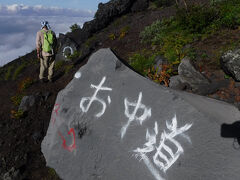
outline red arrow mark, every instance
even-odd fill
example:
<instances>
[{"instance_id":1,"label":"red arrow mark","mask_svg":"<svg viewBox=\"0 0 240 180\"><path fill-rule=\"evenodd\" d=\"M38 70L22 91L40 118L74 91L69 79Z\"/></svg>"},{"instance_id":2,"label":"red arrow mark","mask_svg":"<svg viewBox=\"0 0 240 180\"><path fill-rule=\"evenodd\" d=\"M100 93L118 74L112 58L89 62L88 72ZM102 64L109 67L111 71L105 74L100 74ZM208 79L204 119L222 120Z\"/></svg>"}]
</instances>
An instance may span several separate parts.
<instances>
[{"instance_id":1,"label":"red arrow mark","mask_svg":"<svg viewBox=\"0 0 240 180\"><path fill-rule=\"evenodd\" d=\"M75 148L76 150L75 137L75 132L73 128L72 128L68 131L68 135L70 135L72 132L73 136L73 143L69 146L66 145L66 140L62 135L60 132L58 132L60 137L61 137L63 143L62 144L63 148L69 151L70 152L72 152Z\"/></svg>"}]
</instances>

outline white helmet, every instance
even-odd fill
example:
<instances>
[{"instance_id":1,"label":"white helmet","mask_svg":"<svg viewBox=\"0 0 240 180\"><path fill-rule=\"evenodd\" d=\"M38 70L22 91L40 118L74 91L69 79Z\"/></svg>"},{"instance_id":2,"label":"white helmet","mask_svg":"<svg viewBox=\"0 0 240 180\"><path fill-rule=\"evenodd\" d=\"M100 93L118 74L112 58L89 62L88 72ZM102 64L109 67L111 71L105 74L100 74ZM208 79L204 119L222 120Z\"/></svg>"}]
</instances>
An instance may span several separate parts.
<instances>
[{"instance_id":1,"label":"white helmet","mask_svg":"<svg viewBox=\"0 0 240 180\"><path fill-rule=\"evenodd\" d=\"M42 30L45 25L48 29L52 29L51 28L49 24L48 21L42 21L41 24L41 28Z\"/></svg>"}]
</instances>

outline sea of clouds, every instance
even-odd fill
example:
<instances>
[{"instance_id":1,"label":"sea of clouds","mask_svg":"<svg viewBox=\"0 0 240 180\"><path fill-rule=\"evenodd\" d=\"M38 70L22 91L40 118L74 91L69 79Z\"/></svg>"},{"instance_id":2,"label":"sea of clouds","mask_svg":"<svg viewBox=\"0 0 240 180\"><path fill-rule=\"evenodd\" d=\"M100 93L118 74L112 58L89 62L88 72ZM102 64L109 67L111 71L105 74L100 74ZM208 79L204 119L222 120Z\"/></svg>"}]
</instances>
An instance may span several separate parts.
<instances>
[{"instance_id":1,"label":"sea of clouds","mask_svg":"<svg viewBox=\"0 0 240 180\"><path fill-rule=\"evenodd\" d=\"M59 33L65 33L70 31L70 26L75 23L82 26L84 22L92 20L95 12L84 10L66 9L62 8L52 7L45 7L40 5L36 6L27 6L20 4L21 5L15 4L11 5L5 5L7 6L0 5L0 67L7 63L35 49L35 40L37 31L40 30L40 21L47 20L52 28L58 36Z\"/></svg>"}]
</instances>

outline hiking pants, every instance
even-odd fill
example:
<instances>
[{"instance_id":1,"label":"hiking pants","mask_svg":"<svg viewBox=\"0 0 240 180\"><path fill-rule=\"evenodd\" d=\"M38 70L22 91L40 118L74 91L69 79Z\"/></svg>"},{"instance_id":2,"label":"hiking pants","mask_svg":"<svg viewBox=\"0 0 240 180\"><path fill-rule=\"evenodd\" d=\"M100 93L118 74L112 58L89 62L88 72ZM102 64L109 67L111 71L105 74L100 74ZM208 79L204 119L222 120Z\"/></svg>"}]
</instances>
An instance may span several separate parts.
<instances>
[{"instance_id":1,"label":"hiking pants","mask_svg":"<svg viewBox=\"0 0 240 180\"><path fill-rule=\"evenodd\" d=\"M44 78L45 78L44 75L46 70L48 70L48 80L51 80L53 75L53 70L55 62L54 56L42 56L42 58L40 58L40 71L39 78L40 80Z\"/></svg>"}]
</instances>

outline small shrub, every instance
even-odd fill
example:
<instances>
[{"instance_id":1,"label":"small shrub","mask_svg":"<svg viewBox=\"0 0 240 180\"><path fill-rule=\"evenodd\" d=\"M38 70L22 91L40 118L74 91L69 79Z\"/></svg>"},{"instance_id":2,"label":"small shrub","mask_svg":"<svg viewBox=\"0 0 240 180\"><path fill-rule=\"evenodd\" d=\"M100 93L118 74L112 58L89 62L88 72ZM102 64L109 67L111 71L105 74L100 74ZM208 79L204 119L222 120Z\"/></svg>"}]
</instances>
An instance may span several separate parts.
<instances>
[{"instance_id":1,"label":"small shrub","mask_svg":"<svg viewBox=\"0 0 240 180\"><path fill-rule=\"evenodd\" d=\"M84 44L85 46L90 47L97 39L97 38L94 34L92 37L88 38Z\"/></svg>"},{"instance_id":2,"label":"small shrub","mask_svg":"<svg viewBox=\"0 0 240 180\"><path fill-rule=\"evenodd\" d=\"M147 52L144 52L140 53L136 53L132 56L129 58L130 62L130 65L138 72L144 75L144 76L148 74L147 73L145 70L150 68L154 63L155 57L156 55L149 56L149 55L145 53Z\"/></svg>"},{"instance_id":3,"label":"small shrub","mask_svg":"<svg viewBox=\"0 0 240 180\"><path fill-rule=\"evenodd\" d=\"M196 49L192 48L189 48L185 50L186 54L186 57L187 55L190 59L195 60L197 56L197 54Z\"/></svg>"},{"instance_id":4,"label":"small shrub","mask_svg":"<svg viewBox=\"0 0 240 180\"><path fill-rule=\"evenodd\" d=\"M13 80L16 80L17 78L22 72L26 67L26 64L24 63L19 66L17 68L14 73L12 77Z\"/></svg>"},{"instance_id":5,"label":"small shrub","mask_svg":"<svg viewBox=\"0 0 240 180\"><path fill-rule=\"evenodd\" d=\"M82 52L80 51L75 50L72 55L66 56L68 57L66 58L71 60L76 59L82 56Z\"/></svg>"},{"instance_id":6,"label":"small shrub","mask_svg":"<svg viewBox=\"0 0 240 180\"><path fill-rule=\"evenodd\" d=\"M240 2L235 0L230 0L226 1L227 0L219 2L216 6L220 9L220 15L221 19L219 19L218 23L223 27L231 28L231 29L236 27L236 26L240 24L240 19L239 21L240 15Z\"/></svg>"},{"instance_id":7,"label":"small shrub","mask_svg":"<svg viewBox=\"0 0 240 180\"><path fill-rule=\"evenodd\" d=\"M75 23L76 24L74 24L70 26L71 32L73 32L77 30L78 29L80 29L80 26L79 25Z\"/></svg>"},{"instance_id":8,"label":"small shrub","mask_svg":"<svg viewBox=\"0 0 240 180\"><path fill-rule=\"evenodd\" d=\"M66 66L65 67L65 71L64 69L65 74L67 74L71 71L74 66L75 65L68 65Z\"/></svg>"},{"instance_id":9,"label":"small shrub","mask_svg":"<svg viewBox=\"0 0 240 180\"><path fill-rule=\"evenodd\" d=\"M205 59L209 57L208 56L206 53L203 53L201 56L201 58Z\"/></svg>"},{"instance_id":10,"label":"small shrub","mask_svg":"<svg viewBox=\"0 0 240 180\"><path fill-rule=\"evenodd\" d=\"M230 79L231 76L226 74L224 76L225 79Z\"/></svg>"},{"instance_id":11,"label":"small shrub","mask_svg":"<svg viewBox=\"0 0 240 180\"><path fill-rule=\"evenodd\" d=\"M111 40L115 40L116 38L115 34L113 33L109 34L110 41Z\"/></svg>"},{"instance_id":12,"label":"small shrub","mask_svg":"<svg viewBox=\"0 0 240 180\"><path fill-rule=\"evenodd\" d=\"M155 82L162 84L164 84L167 88L169 85L170 74L172 71L172 66L170 65L163 65L157 68L155 68L153 67L148 69L147 72L147 76ZM159 73L159 68L161 68L161 70Z\"/></svg>"},{"instance_id":13,"label":"small shrub","mask_svg":"<svg viewBox=\"0 0 240 180\"><path fill-rule=\"evenodd\" d=\"M119 38L120 39L124 38L128 32L130 27L128 26L124 26L126 27L121 28Z\"/></svg>"},{"instance_id":14,"label":"small shrub","mask_svg":"<svg viewBox=\"0 0 240 180\"><path fill-rule=\"evenodd\" d=\"M54 67L57 72L59 70L64 66L65 62L66 61L61 60L60 61L56 61L55 66Z\"/></svg>"},{"instance_id":15,"label":"small shrub","mask_svg":"<svg viewBox=\"0 0 240 180\"><path fill-rule=\"evenodd\" d=\"M16 106L19 106L24 95L19 93L19 94L14 95L16 96L11 97L11 99L12 103Z\"/></svg>"},{"instance_id":16,"label":"small shrub","mask_svg":"<svg viewBox=\"0 0 240 180\"><path fill-rule=\"evenodd\" d=\"M112 23L115 28L116 28L121 24L122 18L119 18L115 19L113 23Z\"/></svg>"},{"instance_id":17,"label":"small shrub","mask_svg":"<svg viewBox=\"0 0 240 180\"><path fill-rule=\"evenodd\" d=\"M153 10L157 9L158 8L156 4L154 2L150 1L149 4L149 5L148 9Z\"/></svg>"},{"instance_id":18,"label":"small shrub","mask_svg":"<svg viewBox=\"0 0 240 180\"><path fill-rule=\"evenodd\" d=\"M12 72L14 68L14 66L9 66L6 73L4 77L4 80L7 80L5 81L9 80L12 74Z\"/></svg>"},{"instance_id":19,"label":"small shrub","mask_svg":"<svg viewBox=\"0 0 240 180\"><path fill-rule=\"evenodd\" d=\"M15 110L11 110L11 118L15 119L19 119L24 117L25 115L25 113L24 112L20 110L16 111Z\"/></svg>"},{"instance_id":20,"label":"small shrub","mask_svg":"<svg viewBox=\"0 0 240 180\"><path fill-rule=\"evenodd\" d=\"M224 0L210 0L210 4L213 5L215 5L220 2Z\"/></svg>"},{"instance_id":21,"label":"small shrub","mask_svg":"<svg viewBox=\"0 0 240 180\"><path fill-rule=\"evenodd\" d=\"M162 29L163 25L162 27L163 21L158 20L156 21L149 26L145 27L144 31L140 32L140 36L142 44L143 43L152 43L152 41L156 35L157 36L160 32L161 34Z\"/></svg>"},{"instance_id":22,"label":"small shrub","mask_svg":"<svg viewBox=\"0 0 240 180\"><path fill-rule=\"evenodd\" d=\"M57 174L55 170L52 168L48 168L49 179L50 178L52 180L58 180L59 179Z\"/></svg>"},{"instance_id":23,"label":"small shrub","mask_svg":"<svg viewBox=\"0 0 240 180\"><path fill-rule=\"evenodd\" d=\"M19 83L18 91L21 92L25 90L31 86L34 82L33 78L29 77L28 77L24 79Z\"/></svg>"},{"instance_id":24,"label":"small shrub","mask_svg":"<svg viewBox=\"0 0 240 180\"><path fill-rule=\"evenodd\" d=\"M191 6L187 12L185 9L178 9L177 12L176 19L181 28L189 31L192 33L204 33L205 29L215 21L218 19L219 19L219 11L217 8L210 6L212 7L198 6Z\"/></svg>"}]
</instances>

